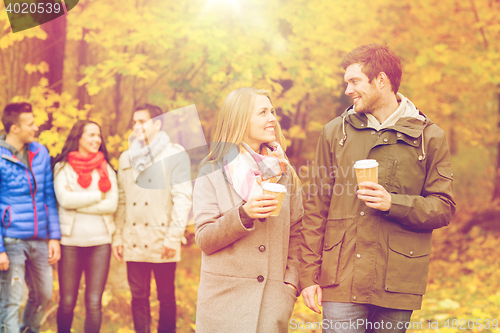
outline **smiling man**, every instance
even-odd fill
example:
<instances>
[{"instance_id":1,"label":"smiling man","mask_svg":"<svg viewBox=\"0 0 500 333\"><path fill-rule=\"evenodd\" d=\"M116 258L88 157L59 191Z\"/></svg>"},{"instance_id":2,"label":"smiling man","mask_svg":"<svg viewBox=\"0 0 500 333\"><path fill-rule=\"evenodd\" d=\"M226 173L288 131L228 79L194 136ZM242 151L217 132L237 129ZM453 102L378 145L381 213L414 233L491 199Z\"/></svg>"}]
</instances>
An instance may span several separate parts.
<instances>
[{"instance_id":1,"label":"smiling man","mask_svg":"<svg viewBox=\"0 0 500 333\"><path fill-rule=\"evenodd\" d=\"M181 242L191 207L192 188L190 180L191 165L189 157L182 146L172 143L166 132L162 131L163 119L162 111L158 106L147 104L136 107L133 116L133 127L135 138L128 149L119 158L118 178L119 200L115 220L117 229L113 237L113 254L119 262L126 261L128 280L132 296L132 312L135 331L139 333L150 333L151 320L149 299L152 270L154 273L160 306L158 324L158 333L171 333L176 331L176 322L175 277L176 263L180 261ZM153 189L137 186L136 179L145 170L153 168L154 164L164 165L159 175L148 176L148 184L164 185Z\"/></svg>"},{"instance_id":2,"label":"smiling man","mask_svg":"<svg viewBox=\"0 0 500 333\"><path fill-rule=\"evenodd\" d=\"M50 265L55 264L60 258L59 240L61 236L53 184L49 152L44 146L34 141L38 128L34 121L32 106L28 103L11 103L6 106L2 115L2 122L7 133L0 138L0 216L1 220L0 257L0 332L38 332L45 308L52 295L52 269ZM19 324L19 310L23 294L24 280L29 287L29 297L23 312L21 328Z\"/></svg>"},{"instance_id":3,"label":"smiling man","mask_svg":"<svg viewBox=\"0 0 500 333\"><path fill-rule=\"evenodd\" d=\"M413 310L420 309L422 297L425 293L433 230L448 225L455 211L455 203L452 196L452 174L446 134L398 91L402 73L400 59L386 46L372 44L358 47L346 55L342 63L345 70L346 94L352 98L353 104L343 114L326 125L319 138L313 175L311 182L321 192L307 200L302 230L300 283L305 304L314 311L320 313L316 300L323 309L323 332L405 332ZM355 189L357 182L353 167L354 161L373 158L379 162L378 183L362 182L363 190Z\"/></svg>"}]
</instances>

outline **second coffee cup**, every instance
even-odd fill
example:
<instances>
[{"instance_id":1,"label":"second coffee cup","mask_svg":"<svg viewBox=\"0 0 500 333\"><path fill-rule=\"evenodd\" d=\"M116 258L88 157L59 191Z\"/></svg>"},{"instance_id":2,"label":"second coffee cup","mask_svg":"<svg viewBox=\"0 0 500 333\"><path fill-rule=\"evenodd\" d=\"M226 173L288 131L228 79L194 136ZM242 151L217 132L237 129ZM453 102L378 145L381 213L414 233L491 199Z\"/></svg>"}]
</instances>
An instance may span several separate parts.
<instances>
[{"instance_id":1,"label":"second coffee cup","mask_svg":"<svg viewBox=\"0 0 500 333\"><path fill-rule=\"evenodd\" d=\"M286 188L284 185L273 183L267 183L262 185L263 190L264 194L268 194L275 195L275 200L278 200L278 204L277 204L275 209L271 214L271 216L278 216L283 202L283 200L286 194Z\"/></svg>"}]
</instances>

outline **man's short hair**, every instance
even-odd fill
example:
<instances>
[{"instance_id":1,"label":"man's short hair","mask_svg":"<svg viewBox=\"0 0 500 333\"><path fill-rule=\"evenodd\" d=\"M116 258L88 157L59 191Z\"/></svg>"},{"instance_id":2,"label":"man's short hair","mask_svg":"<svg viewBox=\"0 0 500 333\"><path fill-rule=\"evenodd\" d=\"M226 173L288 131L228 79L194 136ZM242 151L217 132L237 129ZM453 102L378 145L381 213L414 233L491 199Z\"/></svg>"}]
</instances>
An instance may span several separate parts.
<instances>
[{"instance_id":1,"label":"man's short hair","mask_svg":"<svg viewBox=\"0 0 500 333\"><path fill-rule=\"evenodd\" d=\"M344 70L351 65L358 63L362 66L361 70L368 78L370 82L377 77L380 72L384 72L390 80L393 93L397 93L400 85L402 73L401 61L394 52L384 45L374 44L370 44L361 46L346 54L341 64Z\"/></svg>"},{"instance_id":2,"label":"man's short hair","mask_svg":"<svg viewBox=\"0 0 500 333\"><path fill-rule=\"evenodd\" d=\"M149 114L151 119L155 119L154 118L159 116L163 113L160 107L158 107L158 106L146 103L147 104L142 104L136 107L134 111L134 113L138 111L142 111L144 110L148 111ZM160 119L163 125L163 120L161 116L159 119L159 121Z\"/></svg>"},{"instance_id":3,"label":"man's short hair","mask_svg":"<svg viewBox=\"0 0 500 333\"><path fill-rule=\"evenodd\" d=\"M3 112L2 117L2 122L5 130L8 134L10 132L11 126L15 124L18 125L20 116L23 113L32 113L32 105L23 101L22 103L11 103L6 105Z\"/></svg>"}]
</instances>

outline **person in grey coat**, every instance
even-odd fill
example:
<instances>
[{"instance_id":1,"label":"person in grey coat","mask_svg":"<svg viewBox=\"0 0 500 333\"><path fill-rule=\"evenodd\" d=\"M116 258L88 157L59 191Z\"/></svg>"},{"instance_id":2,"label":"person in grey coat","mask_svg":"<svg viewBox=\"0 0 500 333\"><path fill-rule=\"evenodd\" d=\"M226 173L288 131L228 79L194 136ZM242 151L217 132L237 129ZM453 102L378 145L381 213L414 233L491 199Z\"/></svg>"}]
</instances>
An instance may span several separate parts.
<instances>
[{"instance_id":1,"label":"person in grey coat","mask_svg":"<svg viewBox=\"0 0 500 333\"><path fill-rule=\"evenodd\" d=\"M267 91L250 88L241 88L230 93L227 97L218 116L213 138L214 144L202 167L194 188L193 203L196 242L202 250L202 259L195 330L199 333L223 332L256 333L288 332L289 322L298 293L299 239L303 212L299 181L284 152L286 142L276 119L274 109ZM278 216L269 216L278 205L274 195L263 194L262 184L277 183L286 186L287 191Z\"/></svg>"}]
</instances>

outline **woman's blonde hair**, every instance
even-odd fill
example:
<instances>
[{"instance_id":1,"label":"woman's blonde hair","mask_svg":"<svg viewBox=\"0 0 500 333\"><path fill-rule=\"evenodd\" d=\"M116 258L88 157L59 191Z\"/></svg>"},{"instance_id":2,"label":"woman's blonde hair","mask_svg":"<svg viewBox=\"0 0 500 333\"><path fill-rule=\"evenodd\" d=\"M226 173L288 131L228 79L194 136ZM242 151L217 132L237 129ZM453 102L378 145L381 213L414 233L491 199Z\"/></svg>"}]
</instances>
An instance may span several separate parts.
<instances>
[{"instance_id":1,"label":"woman's blonde hair","mask_svg":"<svg viewBox=\"0 0 500 333\"><path fill-rule=\"evenodd\" d=\"M245 87L234 90L229 93L217 115L216 125L213 130L209 155L202 161L201 166L208 162L218 162L233 148L241 143L249 122L254 105L256 95L262 95L267 97L273 105L269 90L250 88L252 87ZM276 142L279 143L283 150L286 151L287 143L278 121L276 123L275 132L276 138ZM292 167L290 167L295 182L299 179ZM288 159L285 153L285 157Z\"/></svg>"},{"instance_id":2,"label":"woman's blonde hair","mask_svg":"<svg viewBox=\"0 0 500 333\"><path fill-rule=\"evenodd\" d=\"M212 161L216 162L226 155L232 147L241 143L249 122L250 117L254 106L254 102L256 95L262 95L268 97L272 105L272 101L268 90L262 90L246 87L234 90L227 96L217 116L216 124L213 130L209 158ZM279 123L277 121L275 130L276 140L282 147L286 151L286 141L282 133Z\"/></svg>"}]
</instances>

